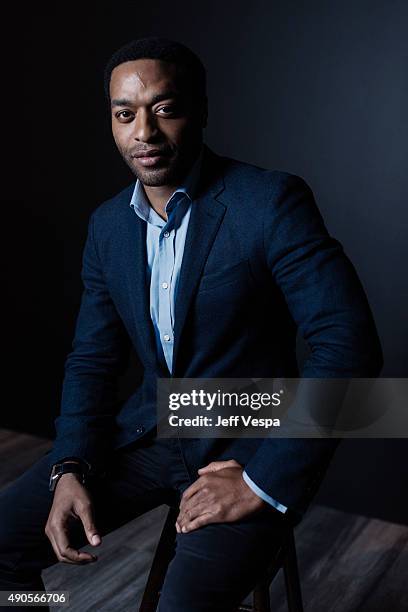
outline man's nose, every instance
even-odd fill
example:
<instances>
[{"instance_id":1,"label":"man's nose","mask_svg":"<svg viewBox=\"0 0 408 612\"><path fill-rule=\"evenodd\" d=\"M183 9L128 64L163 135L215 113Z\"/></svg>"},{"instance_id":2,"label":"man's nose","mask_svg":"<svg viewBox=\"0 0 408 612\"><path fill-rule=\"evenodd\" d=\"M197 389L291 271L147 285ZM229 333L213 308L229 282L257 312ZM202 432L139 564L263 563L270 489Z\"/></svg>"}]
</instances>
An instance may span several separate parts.
<instances>
[{"instance_id":1,"label":"man's nose","mask_svg":"<svg viewBox=\"0 0 408 612\"><path fill-rule=\"evenodd\" d=\"M148 142L158 134L158 128L153 114L144 109L139 109L136 115L134 126L134 136L135 140L142 142Z\"/></svg>"}]
</instances>

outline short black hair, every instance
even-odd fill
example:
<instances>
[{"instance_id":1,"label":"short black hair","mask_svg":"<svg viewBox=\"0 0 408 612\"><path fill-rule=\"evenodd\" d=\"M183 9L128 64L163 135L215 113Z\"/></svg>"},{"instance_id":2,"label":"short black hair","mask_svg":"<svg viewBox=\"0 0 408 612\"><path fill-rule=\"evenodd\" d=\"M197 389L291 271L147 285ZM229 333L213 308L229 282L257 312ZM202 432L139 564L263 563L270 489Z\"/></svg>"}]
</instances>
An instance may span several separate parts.
<instances>
[{"instance_id":1,"label":"short black hair","mask_svg":"<svg viewBox=\"0 0 408 612\"><path fill-rule=\"evenodd\" d=\"M193 51L183 44L166 38L158 37L146 37L131 41L120 48L113 54L106 65L104 72L104 86L106 97L110 102L110 93L109 89L110 85L111 73L115 67L127 61L133 61L139 59L156 59L168 62L177 65L182 72L187 76L193 95L199 99L206 99L206 71L204 66L199 58Z\"/></svg>"}]
</instances>

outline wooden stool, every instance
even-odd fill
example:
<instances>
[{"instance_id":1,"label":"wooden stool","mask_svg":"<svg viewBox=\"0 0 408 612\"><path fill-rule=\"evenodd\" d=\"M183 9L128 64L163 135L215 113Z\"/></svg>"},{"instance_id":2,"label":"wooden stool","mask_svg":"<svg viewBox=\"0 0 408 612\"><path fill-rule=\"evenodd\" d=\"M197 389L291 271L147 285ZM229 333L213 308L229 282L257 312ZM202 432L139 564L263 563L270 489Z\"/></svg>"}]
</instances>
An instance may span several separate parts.
<instances>
[{"instance_id":1,"label":"wooden stool","mask_svg":"<svg viewBox=\"0 0 408 612\"><path fill-rule=\"evenodd\" d=\"M270 585L280 568L283 568L285 580L288 612L303 612L302 598L299 578L293 528L287 525L280 545L266 572L260 579L253 592L253 606L239 605L237 612L271 612L269 591ZM170 507L155 554L146 585L139 612L155 612L157 607L168 565L174 556L176 536L175 524L178 514L178 510Z\"/></svg>"}]
</instances>

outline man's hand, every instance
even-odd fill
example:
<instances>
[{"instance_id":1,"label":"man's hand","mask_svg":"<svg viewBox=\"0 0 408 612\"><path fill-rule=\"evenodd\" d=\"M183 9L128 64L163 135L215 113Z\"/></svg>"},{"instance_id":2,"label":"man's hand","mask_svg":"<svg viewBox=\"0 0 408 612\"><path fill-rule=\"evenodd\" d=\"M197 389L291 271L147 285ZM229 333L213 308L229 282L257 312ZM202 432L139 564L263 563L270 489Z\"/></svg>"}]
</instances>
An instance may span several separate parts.
<instances>
[{"instance_id":1,"label":"man's hand","mask_svg":"<svg viewBox=\"0 0 408 612\"><path fill-rule=\"evenodd\" d=\"M96 547L101 543L101 539L94 524L92 502L89 494L85 487L81 484L75 474L68 473L61 476L55 489L53 504L45 528L45 532L51 543L58 560L65 563L82 564L96 561L97 557L86 552L78 551L70 545L68 527L72 520L81 520L85 533L90 544Z\"/></svg>"},{"instance_id":2,"label":"man's hand","mask_svg":"<svg viewBox=\"0 0 408 612\"><path fill-rule=\"evenodd\" d=\"M261 509L267 504L249 488L242 477L243 469L241 465L233 459L228 461L213 462L198 471L199 477L182 495L180 506L180 512L176 522L177 533L186 533L210 523L234 522Z\"/></svg>"}]
</instances>

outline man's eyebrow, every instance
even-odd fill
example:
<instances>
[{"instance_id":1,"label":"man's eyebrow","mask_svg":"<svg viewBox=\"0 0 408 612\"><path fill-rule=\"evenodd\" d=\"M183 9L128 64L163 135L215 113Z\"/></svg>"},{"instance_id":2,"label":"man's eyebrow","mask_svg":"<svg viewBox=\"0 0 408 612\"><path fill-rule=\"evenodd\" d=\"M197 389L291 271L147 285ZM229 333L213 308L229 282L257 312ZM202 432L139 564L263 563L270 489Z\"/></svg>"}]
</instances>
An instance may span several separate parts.
<instances>
[{"instance_id":1,"label":"man's eyebrow","mask_svg":"<svg viewBox=\"0 0 408 612\"><path fill-rule=\"evenodd\" d=\"M180 93L174 90L170 90L162 94L158 94L152 98L151 104L155 104L166 99L173 99L178 98L180 97Z\"/></svg>"},{"instance_id":2,"label":"man's eyebrow","mask_svg":"<svg viewBox=\"0 0 408 612\"><path fill-rule=\"evenodd\" d=\"M132 105L132 101L123 98L121 99L112 99L111 102L111 106L130 106Z\"/></svg>"},{"instance_id":3,"label":"man's eyebrow","mask_svg":"<svg viewBox=\"0 0 408 612\"><path fill-rule=\"evenodd\" d=\"M156 94L150 101L150 104L155 104L163 100L171 99L179 97L179 92L173 91L168 91L160 94ZM111 100L111 106L133 106L133 101L125 98L116 98Z\"/></svg>"}]
</instances>

